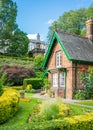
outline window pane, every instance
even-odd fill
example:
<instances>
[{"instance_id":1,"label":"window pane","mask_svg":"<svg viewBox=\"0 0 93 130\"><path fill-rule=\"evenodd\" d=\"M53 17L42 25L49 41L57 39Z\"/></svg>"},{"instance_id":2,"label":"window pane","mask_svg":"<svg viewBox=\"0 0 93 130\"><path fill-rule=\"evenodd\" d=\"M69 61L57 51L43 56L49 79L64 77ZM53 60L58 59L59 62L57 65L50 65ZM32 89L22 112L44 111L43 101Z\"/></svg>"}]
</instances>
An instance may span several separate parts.
<instances>
[{"instance_id":1,"label":"window pane","mask_svg":"<svg viewBox=\"0 0 93 130\"><path fill-rule=\"evenodd\" d=\"M57 51L59 52L56 52L56 67L61 67L62 58L61 51Z\"/></svg>"},{"instance_id":2,"label":"window pane","mask_svg":"<svg viewBox=\"0 0 93 130\"><path fill-rule=\"evenodd\" d=\"M59 74L55 73L53 75L53 87L58 87L58 75Z\"/></svg>"},{"instance_id":3,"label":"window pane","mask_svg":"<svg viewBox=\"0 0 93 130\"><path fill-rule=\"evenodd\" d=\"M60 73L60 87L65 87L65 77L64 72L62 73Z\"/></svg>"}]
</instances>

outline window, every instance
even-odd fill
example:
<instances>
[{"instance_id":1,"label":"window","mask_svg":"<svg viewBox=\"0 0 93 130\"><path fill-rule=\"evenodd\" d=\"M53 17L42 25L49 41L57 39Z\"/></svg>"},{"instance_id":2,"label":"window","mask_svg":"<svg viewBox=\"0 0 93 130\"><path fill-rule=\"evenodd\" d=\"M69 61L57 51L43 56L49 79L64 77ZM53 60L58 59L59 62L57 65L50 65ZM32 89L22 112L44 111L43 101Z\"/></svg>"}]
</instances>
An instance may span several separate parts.
<instances>
[{"instance_id":1,"label":"window","mask_svg":"<svg viewBox=\"0 0 93 130\"><path fill-rule=\"evenodd\" d=\"M57 51L59 52L56 52L56 67L61 67L62 59L61 51Z\"/></svg>"},{"instance_id":2,"label":"window","mask_svg":"<svg viewBox=\"0 0 93 130\"><path fill-rule=\"evenodd\" d=\"M54 73L53 76L53 87L58 87L58 73Z\"/></svg>"},{"instance_id":3,"label":"window","mask_svg":"<svg viewBox=\"0 0 93 130\"><path fill-rule=\"evenodd\" d=\"M60 72L60 87L65 87L65 75L63 71L61 74Z\"/></svg>"}]
</instances>

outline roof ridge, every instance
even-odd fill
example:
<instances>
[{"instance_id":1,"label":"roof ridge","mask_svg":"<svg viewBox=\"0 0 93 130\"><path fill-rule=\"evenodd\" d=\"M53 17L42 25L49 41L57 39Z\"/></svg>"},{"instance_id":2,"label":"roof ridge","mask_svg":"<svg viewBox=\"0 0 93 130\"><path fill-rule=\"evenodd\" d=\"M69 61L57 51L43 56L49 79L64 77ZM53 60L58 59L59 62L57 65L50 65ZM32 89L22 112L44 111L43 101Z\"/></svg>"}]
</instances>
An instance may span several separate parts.
<instances>
[{"instance_id":1,"label":"roof ridge","mask_svg":"<svg viewBox=\"0 0 93 130\"><path fill-rule=\"evenodd\" d=\"M67 32L63 30L57 30L55 31L61 33L61 32L66 34L71 35L82 38L87 39L88 39L88 38L74 33Z\"/></svg>"}]
</instances>

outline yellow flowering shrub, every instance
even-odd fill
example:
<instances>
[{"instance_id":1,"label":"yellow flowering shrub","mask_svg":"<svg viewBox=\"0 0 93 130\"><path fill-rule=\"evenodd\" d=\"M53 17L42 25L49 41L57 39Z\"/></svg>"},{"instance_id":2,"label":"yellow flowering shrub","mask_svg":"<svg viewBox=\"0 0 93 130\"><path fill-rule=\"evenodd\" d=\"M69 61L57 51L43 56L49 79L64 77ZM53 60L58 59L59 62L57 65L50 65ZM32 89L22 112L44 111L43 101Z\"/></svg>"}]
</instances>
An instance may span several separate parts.
<instances>
[{"instance_id":1,"label":"yellow flowering shrub","mask_svg":"<svg viewBox=\"0 0 93 130\"><path fill-rule=\"evenodd\" d=\"M19 93L15 90L11 89L4 89L4 92L2 96L0 96L0 124L4 123L6 121L15 114L18 109L18 105L20 97Z\"/></svg>"},{"instance_id":2,"label":"yellow flowering shrub","mask_svg":"<svg viewBox=\"0 0 93 130\"><path fill-rule=\"evenodd\" d=\"M65 129L68 130L93 130L93 112L91 113L91 112L84 115L81 115L69 117L64 118L64 120L66 124Z\"/></svg>"},{"instance_id":3,"label":"yellow flowering shrub","mask_svg":"<svg viewBox=\"0 0 93 130\"><path fill-rule=\"evenodd\" d=\"M26 88L29 90L31 90L32 89L32 85L30 84L28 84Z\"/></svg>"},{"instance_id":4,"label":"yellow flowering shrub","mask_svg":"<svg viewBox=\"0 0 93 130\"><path fill-rule=\"evenodd\" d=\"M70 111L68 106L66 104L62 103L62 100L60 99L55 99L57 100L52 100L44 102L43 103L39 105L39 111L40 109L39 115L44 116L46 120L57 119L58 118L62 118L68 116Z\"/></svg>"}]
</instances>

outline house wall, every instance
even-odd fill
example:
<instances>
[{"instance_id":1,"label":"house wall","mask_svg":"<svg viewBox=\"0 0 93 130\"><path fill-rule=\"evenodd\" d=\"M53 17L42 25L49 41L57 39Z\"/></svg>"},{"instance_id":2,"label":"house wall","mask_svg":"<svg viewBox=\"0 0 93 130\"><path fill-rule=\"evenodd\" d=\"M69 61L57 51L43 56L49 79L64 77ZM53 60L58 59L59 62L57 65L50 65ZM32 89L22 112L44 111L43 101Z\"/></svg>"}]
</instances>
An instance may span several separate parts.
<instances>
[{"instance_id":1,"label":"house wall","mask_svg":"<svg viewBox=\"0 0 93 130\"><path fill-rule=\"evenodd\" d=\"M89 66L93 67L93 65L84 63L82 65L79 61L79 63L72 63L72 61L69 61L63 51L62 52L62 62L61 67L66 68L66 89L65 91L67 100L68 99L72 99L74 94L74 90L77 89L83 89L83 85L80 79L80 72L82 67L88 68ZM52 86L52 77L53 73L60 73L60 71L59 70L55 70L56 67L56 52L63 49L60 48L60 44L57 43L59 42L56 42L53 49L51 53L50 59L49 59L47 67L49 68L47 69L55 69L52 71L50 71L52 72L48 74L48 77L51 81L51 88ZM56 98L57 96L64 97L64 89L60 88L56 89L55 90L56 93L55 94Z\"/></svg>"},{"instance_id":2,"label":"house wall","mask_svg":"<svg viewBox=\"0 0 93 130\"><path fill-rule=\"evenodd\" d=\"M73 65L71 61L70 63L62 50L62 63L61 67L66 68L67 68L66 83L66 91L65 89L66 93L66 98L71 99L73 95L72 93L73 87L72 89L73 85L73 74L72 65ZM56 42L52 51L51 54L50 58L48 62L48 67L47 65L48 69L52 69L56 68L56 52L63 49L60 48L60 44L59 46L58 42ZM64 97L64 95L62 91L62 89L58 89L60 90L55 90L57 91L55 92L59 94L55 94L62 97ZM51 72L53 73L49 73L48 77L52 82L52 74L56 71ZM52 83L51 84L52 86Z\"/></svg>"}]
</instances>

